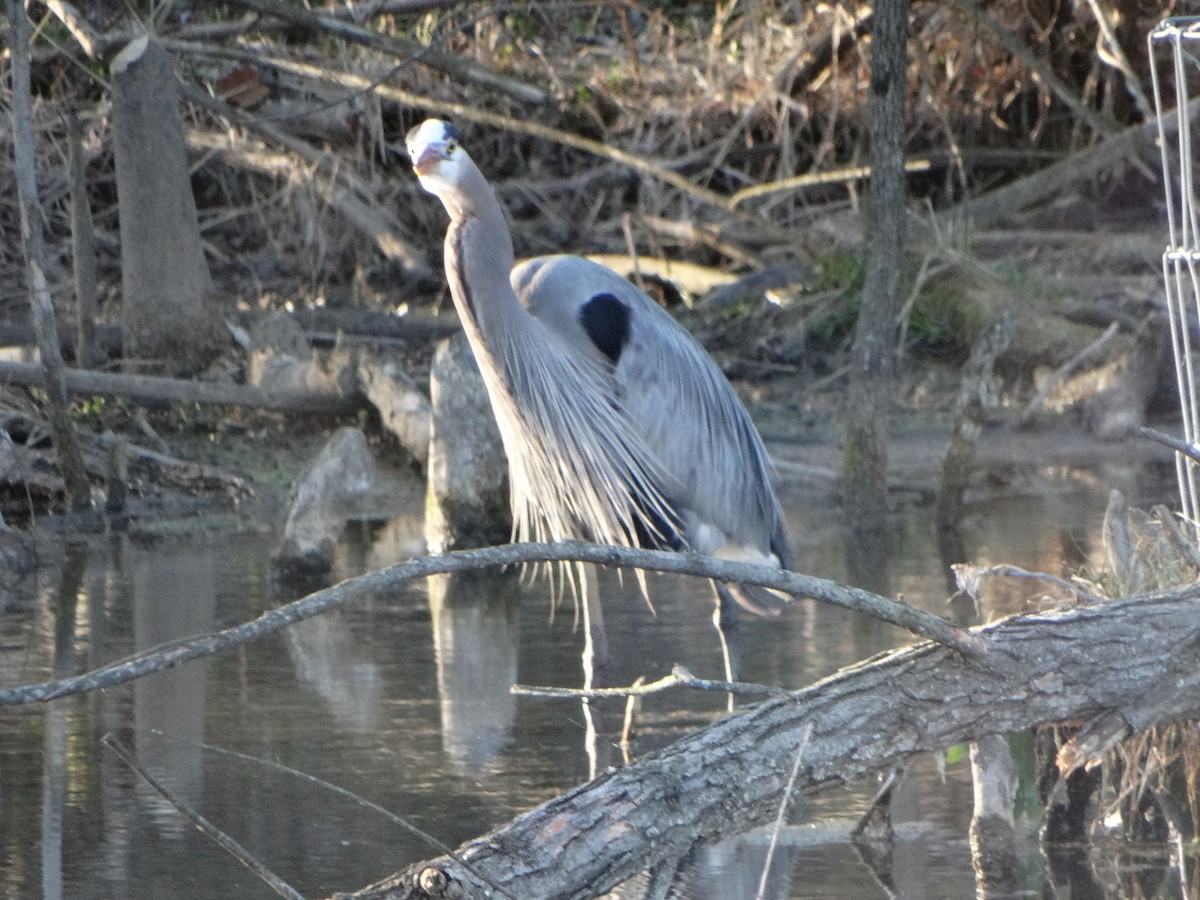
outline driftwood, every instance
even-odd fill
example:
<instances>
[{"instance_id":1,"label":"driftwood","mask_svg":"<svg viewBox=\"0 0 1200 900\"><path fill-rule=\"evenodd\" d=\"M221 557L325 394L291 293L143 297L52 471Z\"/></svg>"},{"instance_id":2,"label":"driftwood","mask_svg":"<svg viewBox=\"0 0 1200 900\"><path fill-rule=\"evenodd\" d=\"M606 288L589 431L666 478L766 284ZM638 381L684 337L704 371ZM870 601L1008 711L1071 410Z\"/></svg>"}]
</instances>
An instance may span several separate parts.
<instances>
[{"instance_id":1,"label":"driftwood","mask_svg":"<svg viewBox=\"0 0 1200 900\"><path fill-rule=\"evenodd\" d=\"M704 310L718 311L742 303L749 303L756 306L761 303L769 291L808 285L817 280L814 268L800 261L788 260L762 269L723 285L714 288L704 295L696 305Z\"/></svg>"},{"instance_id":2,"label":"driftwood","mask_svg":"<svg viewBox=\"0 0 1200 900\"><path fill-rule=\"evenodd\" d=\"M299 413L343 413L357 409L361 404L357 398L339 394L304 393L267 391L260 388L226 383L192 381L158 377L66 369L64 375L66 390L73 395L124 396L141 402L173 403L190 402L247 407ZM41 386L43 382L40 368L34 364L0 362L0 383Z\"/></svg>"},{"instance_id":3,"label":"driftwood","mask_svg":"<svg viewBox=\"0 0 1200 900\"><path fill-rule=\"evenodd\" d=\"M470 869L446 857L415 864L386 880L345 898L496 897L498 888L515 897L593 897L639 873L683 856L698 840L711 841L773 820L802 735L811 727L796 789L809 794L890 767L915 753L933 751L990 734L1003 734L1065 719L1117 722L1118 737L1200 712L1200 622L1195 613L1200 587L1171 593L1009 618L976 630L1002 665L985 669L930 643L893 651L847 669L808 688L725 719L623 769L602 776L456 849Z\"/></svg>"},{"instance_id":4,"label":"driftwood","mask_svg":"<svg viewBox=\"0 0 1200 900\"><path fill-rule=\"evenodd\" d=\"M456 316L452 314L438 318L422 313L401 316L379 310L320 307L297 310L291 314L312 339L331 339L335 333L356 337L389 339L423 345L430 345L460 330L460 325Z\"/></svg>"}]
</instances>

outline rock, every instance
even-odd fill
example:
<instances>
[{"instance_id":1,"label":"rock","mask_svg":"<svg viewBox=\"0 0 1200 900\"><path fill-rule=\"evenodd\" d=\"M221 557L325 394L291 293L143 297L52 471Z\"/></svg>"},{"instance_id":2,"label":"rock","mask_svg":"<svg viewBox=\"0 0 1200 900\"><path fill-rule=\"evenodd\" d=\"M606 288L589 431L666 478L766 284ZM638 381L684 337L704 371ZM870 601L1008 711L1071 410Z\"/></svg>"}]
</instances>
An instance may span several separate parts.
<instances>
[{"instance_id":1,"label":"rock","mask_svg":"<svg viewBox=\"0 0 1200 900\"><path fill-rule=\"evenodd\" d=\"M281 545L272 558L274 576L285 581L310 580L326 575L332 569L335 548L355 504L378 489L381 476L360 429L347 427L335 432L294 489Z\"/></svg>"},{"instance_id":2,"label":"rock","mask_svg":"<svg viewBox=\"0 0 1200 900\"><path fill-rule=\"evenodd\" d=\"M431 553L448 549L491 545L509 540L511 525L506 458L484 383L465 336L461 334L439 343L431 370L432 420L427 474L426 539Z\"/></svg>"}]
</instances>

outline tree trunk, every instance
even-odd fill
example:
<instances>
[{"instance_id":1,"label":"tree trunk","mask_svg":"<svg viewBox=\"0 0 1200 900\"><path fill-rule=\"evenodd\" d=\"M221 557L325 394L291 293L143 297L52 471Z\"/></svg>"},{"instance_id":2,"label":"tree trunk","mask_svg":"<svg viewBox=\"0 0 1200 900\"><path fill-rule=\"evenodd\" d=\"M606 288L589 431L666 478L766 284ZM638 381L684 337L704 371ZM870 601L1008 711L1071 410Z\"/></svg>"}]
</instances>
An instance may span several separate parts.
<instances>
[{"instance_id":1,"label":"tree trunk","mask_svg":"<svg viewBox=\"0 0 1200 900\"><path fill-rule=\"evenodd\" d=\"M204 258L178 106L178 89L170 55L158 44L144 36L133 40L111 63L114 150L119 204L119 225L121 240L125 357L163 361L172 374L189 374L202 368L225 343L219 309L213 299L209 272Z\"/></svg>"},{"instance_id":2,"label":"tree trunk","mask_svg":"<svg viewBox=\"0 0 1200 900\"><path fill-rule=\"evenodd\" d=\"M80 368L97 368L106 360L96 338L97 291L97 274L94 229L86 186L86 162L82 145L82 131L77 112L73 109L68 112L72 247L76 301L77 330L75 348L75 358Z\"/></svg>"},{"instance_id":3,"label":"tree trunk","mask_svg":"<svg viewBox=\"0 0 1200 900\"><path fill-rule=\"evenodd\" d=\"M61 351L56 329L52 299L45 273L47 256L42 229L44 220L38 197L32 116L29 59L30 23L20 0L8 0L5 8L9 18L12 59L12 112L14 159L33 325L41 358L40 382L47 391L47 416L70 508L76 512L91 507L90 485L68 411Z\"/></svg>"},{"instance_id":4,"label":"tree trunk","mask_svg":"<svg viewBox=\"0 0 1200 900\"><path fill-rule=\"evenodd\" d=\"M975 631L988 640L990 663L969 663L952 650L926 643L894 651L844 670L812 686L722 720L624 768L611 771L456 849L459 861L443 858L416 863L386 880L347 897L359 899L498 896L497 885L513 897L585 898L599 895L636 874L682 856L698 841L711 841L774 820L802 737L810 728L796 789L807 795L888 768L915 754L1069 718L1119 726L1117 737L1200 712L1200 618L1196 617L1197 587L1175 592L1008 618Z\"/></svg>"},{"instance_id":5,"label":"tree trunk","mask_svg":"<svg viewBox=\"0 0 1200 900\"><path fill-rule=\"evenodd\" d=\"M906 219L903 161L904 108L907 68L908 0L881 0L875 11L869 101L872 171L866 205L866 277L852 351L852 374L849 387L847 432L843 461L845 500L851 526L858 532L885 528L887 507L887 433L899 336L899 288Z\"/></svg>"}]
</instances>

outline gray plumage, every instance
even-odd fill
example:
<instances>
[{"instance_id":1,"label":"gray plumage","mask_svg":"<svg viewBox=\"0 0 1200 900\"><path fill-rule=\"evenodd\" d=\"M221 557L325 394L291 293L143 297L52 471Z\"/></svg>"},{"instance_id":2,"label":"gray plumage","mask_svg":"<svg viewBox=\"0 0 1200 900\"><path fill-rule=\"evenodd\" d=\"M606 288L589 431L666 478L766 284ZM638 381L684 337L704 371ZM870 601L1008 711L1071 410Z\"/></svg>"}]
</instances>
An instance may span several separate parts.
<instances>
[{"instance_id":1,"label":"gray plumage","mask_svg":"<svg viewBox=\"0 0 1200 900\"><path fill-rule=\"evenodd\" d=\"M509 461L516 540L590 539L603 543L688 548L725 557L793 566L780 507L770 483L767 453L743 405L714 362L690 334L640 290L612 270L575 256L542 257L513 268L513 250L506 219L492 188L459 143L455 128L432 119L410 132L406 143L422 185L442 201L451 218L445 241L445 262L451 293L484 378Z\"/></svg>"}]
</instances>

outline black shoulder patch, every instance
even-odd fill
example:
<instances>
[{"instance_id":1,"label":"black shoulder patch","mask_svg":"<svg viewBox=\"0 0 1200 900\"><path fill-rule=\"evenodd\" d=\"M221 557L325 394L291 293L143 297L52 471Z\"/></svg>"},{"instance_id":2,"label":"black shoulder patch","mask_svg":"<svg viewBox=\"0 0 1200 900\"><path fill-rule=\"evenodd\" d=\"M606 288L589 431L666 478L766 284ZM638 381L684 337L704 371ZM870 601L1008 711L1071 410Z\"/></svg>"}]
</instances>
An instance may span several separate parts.
<instances>
[{"instance_id":1,"label":"black shoulder patch","mask_svg":"<svg viewBox=\"0 0 1200 900\"><path fill-rule=\"evenodd\" d=\"M615 296L608 293L602 293L594 296L581 307L580 314L580 321L585 331L594 344L615 366L619 362L620 357L630 338L630 308Z\"/></svg>"}]
</instances>

